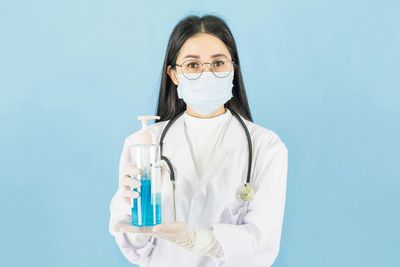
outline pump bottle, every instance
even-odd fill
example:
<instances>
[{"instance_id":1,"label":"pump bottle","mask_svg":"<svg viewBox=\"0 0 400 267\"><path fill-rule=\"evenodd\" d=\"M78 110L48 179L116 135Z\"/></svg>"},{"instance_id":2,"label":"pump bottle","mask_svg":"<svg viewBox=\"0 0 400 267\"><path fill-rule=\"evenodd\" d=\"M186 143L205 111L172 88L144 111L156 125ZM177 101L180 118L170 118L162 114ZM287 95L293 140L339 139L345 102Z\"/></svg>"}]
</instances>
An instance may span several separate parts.
<instances>
[{"instance_id":1,"label":"pump bottle","mask_svg":"<svg viewBox=\"0 0 400 267\"><path fill-rule=\"evenodd\" d=\"M139 197L132 199L132 225L137 226L153 226L161 223L161 178L160 155L160 151L159 146L154 139L147 125L148 120L161 118L157 116L147 115L145 116L138 116L138 120L141 121L142 129L137 134L137 142L131 146L131 158L134 162L137 168L141 169L142 173L133 178L141 181L141 187L133 189L133 190L139 193Z\"/></svg>"}]
</instances>

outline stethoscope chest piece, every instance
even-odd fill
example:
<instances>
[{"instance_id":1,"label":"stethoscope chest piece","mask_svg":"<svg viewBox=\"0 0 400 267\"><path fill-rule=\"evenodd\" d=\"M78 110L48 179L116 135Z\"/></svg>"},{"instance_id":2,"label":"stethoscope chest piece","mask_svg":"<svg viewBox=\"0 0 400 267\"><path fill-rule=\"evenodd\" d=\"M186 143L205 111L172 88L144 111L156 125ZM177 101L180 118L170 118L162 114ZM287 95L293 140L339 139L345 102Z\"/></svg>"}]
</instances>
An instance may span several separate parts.
<instances>
[{"instance_id":1,"label":"stethoscope chest piece","mask_svg":"<svg viewBox=\"0 0 400 267\"><path fill-rule=\"evenodd\" d=\"M254 189L253 188L250 184L246 183L242 188L239 193L240 200L241 199L245 201L249 201L253 200L255 193Z\"/></svg>"}]
</instances>

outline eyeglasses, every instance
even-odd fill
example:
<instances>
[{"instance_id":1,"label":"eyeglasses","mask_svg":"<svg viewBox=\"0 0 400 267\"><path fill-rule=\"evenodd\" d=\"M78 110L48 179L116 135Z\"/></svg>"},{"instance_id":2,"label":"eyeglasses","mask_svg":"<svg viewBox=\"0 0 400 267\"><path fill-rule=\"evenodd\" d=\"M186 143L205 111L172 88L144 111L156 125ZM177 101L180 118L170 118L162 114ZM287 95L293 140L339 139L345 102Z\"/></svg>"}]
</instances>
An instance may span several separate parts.
<instances>
[{"instance_id":1,"label":"eyeglasses","mask_svg":"<svg viewBox=\"0 0 400 267\"><path fill-rule=\"evenodd\" d=\"M223 58L217 58L210 63L206 62L202 63L202 62L196 59L190 59L186 60L181 64L173 64L176 66L181 67L183 75L190 80L194 80L199 78L202 74L204 69L204 65L208 63L211 71L216 77L221 78L227 77L234 69L236 67L236 63L232 60Z\"/></svg>"}]
</instances>

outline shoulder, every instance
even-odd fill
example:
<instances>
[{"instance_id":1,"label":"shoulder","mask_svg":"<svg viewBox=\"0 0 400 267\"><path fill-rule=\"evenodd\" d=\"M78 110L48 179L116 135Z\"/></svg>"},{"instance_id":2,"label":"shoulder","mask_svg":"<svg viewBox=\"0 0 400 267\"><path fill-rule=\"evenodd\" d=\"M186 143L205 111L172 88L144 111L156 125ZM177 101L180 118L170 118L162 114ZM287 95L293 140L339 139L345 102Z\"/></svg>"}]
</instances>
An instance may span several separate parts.
<instances>
[{"instance_id":1,"label":"shoulder","mask_svg":"<svg viewBox=\"0 0 400 267\"><path fill-rule=\"evenodd\" d=\"M286 145L278 134L274 131L268 128L262 126L253 122L246 120L244 120L247 127L249 131L253 144L253 148L260 149L266 149L270 150L272 149L285 150L287 153L287 149Z\"/></svg>"},{"instance_id":2,"label":"shoulder","mask_svg":"<svg viewBox=\"0 0 400 267\"><path fill-rule=\"evenodd\" d=\"M287 172L288 162L288 150L286 145L275 131L249 121L245 121L250 133L252 140L253 160L253 182L256 187L260 187L264 180L266 181L274 178L272 176L278 176ZM271 175L264 175L268 173Z\"/></svg>"}]
</instances>

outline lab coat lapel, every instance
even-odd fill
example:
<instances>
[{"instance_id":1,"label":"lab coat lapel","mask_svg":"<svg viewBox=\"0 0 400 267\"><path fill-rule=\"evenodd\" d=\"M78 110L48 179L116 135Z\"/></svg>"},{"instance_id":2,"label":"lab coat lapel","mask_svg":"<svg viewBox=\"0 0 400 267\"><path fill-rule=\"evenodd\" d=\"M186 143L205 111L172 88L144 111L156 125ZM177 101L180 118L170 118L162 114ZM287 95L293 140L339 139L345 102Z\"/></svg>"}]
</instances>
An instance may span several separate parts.
<instances>
[{"instance_id":1,"label":"lab coat lapel","mask_svg":"<svg viewBox=\"0 0 400 267\"><path fill-rule=\"evenodd\" d=\"M232 114L229 120L228 126L222 140L221 149L213 159L209 166L200 179L197 174L189 144L184 131L184 118L182 114L171 127L165 137L164 142L164 155L168 157L174 167L175 172L182 174L177 179L182 177L190 183L191 192L186 192L192 196L195 196L201 189L204 186L214 178L218 179L222 171L232 163L233 156L239 151L246 151L245 159L247 159L247 144L245 132L240 124ZM244 160L243 165L248 163Z\"/></svg>"},{"instance_id":2,"label":"lab coat lapel","mask_svg":"<svg viewBox=\"0 0 400 267\"><path fill-rule=\"evenodd\" d=\"M187 138L184 131L184 119L183 115L179 117L171 127L165 137L164 142L164 148L165 154L170 160L175 170L176 174L181 174L178 178L182 177L188 181L191 186L192 194L199 186L199 181L197 173L195 167L194 162Z\"/></svg>"}]
</instances>

